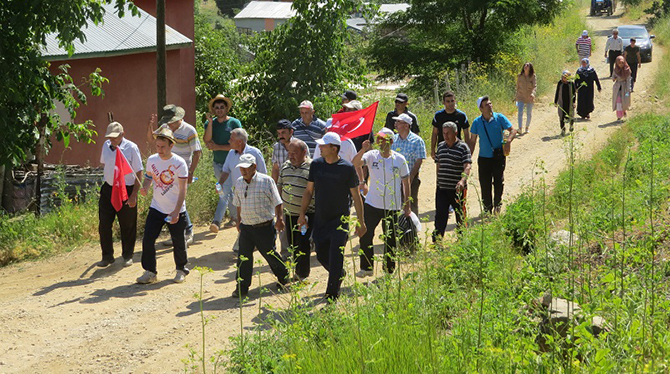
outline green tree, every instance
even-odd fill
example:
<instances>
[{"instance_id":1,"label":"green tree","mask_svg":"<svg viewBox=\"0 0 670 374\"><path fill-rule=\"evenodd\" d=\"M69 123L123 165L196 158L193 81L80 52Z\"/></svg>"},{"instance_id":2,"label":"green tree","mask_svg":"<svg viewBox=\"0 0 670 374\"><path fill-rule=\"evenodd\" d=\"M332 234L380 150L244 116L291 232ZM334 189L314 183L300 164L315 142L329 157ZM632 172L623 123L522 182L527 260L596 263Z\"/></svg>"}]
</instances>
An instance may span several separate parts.
<instances>
[{"instance_id":1,"label":"green tree","mask_svg":"<svg viewBox=\"0 0 670 374\"><path fill-rule=\"evenodd\" d=\"M74 0L60 1L38 0L5 0L0 3L0 22L4 34L0 41L0 127L3 133L0 139L0 164L24 162L26 152L34 149L40 138L48 140L52 134L68 143L71 137L89 142L95 133L89 127L91 123L62 123L54 111L56 102L62 102L74 120L79 104L87 102L82 86L89 86L93 95L102 95L101 85L105 80L98 71L91 73L88 81L77 85L67 73L67 66L62 66L60 74L51 74L49 63L42 59L40 49L46 45L46 36L55 33L61 46L68 50L71 55L74 51L73 40L85 40L83 29L88 20L101 22L104 12L101 3L114 3L118 16L123 16L127 9L136 14L136 7L126 0Z\"/></svg>"},{"instance_id":2,"label":"green tree","mask_svg":"<svg viewBox=\"0 0 670 374\"><path fill-rule=\"evenodd\" d=\"M360 84L365 81L359 63L347 58L347 44L350 38L347 28L346 21L351 14L361 9L367 12L367 7L359 0L297 0L292 3L297 14L273 31L261 34L254 47L255 59L242 83L238 88L239 95L246 100L245 108L249 110L244 116L246 126L261 126L265 124L272 123L281 118L295 118L299 115L297 107L300 101L308 99L315 103L318 117L330 116L337 107L342 90L350 84Z\"/></svg>"},{"instance_id":3,"label":"green tree","mask_svg":"<svg viewBox=\"0 0 670 374\"><path fill-rule=\"evenodd\" d=\"M222 15L225 15L230 17L234 17L236 13L240 10L244 8L244 6L247 1L245 0L215 0L217 7Z\"/></svg>"},{"instance_id":4,"label":"green tree","mask_svg":"<svg viewBox=\"0 0 670 374\"><path fill-rule=\"evenodd\" d=\"M551 22L563 6L561 0L419 0L409 0L411 7L405 12L399 12L388 17L378 24L369 46L370 64L381 72L382 77L402 78L411 75L428 76L433 77L446 68L457 66L468 61L490 62L499 51L507 46L514 33L524 26Z\"/></svg>"}]
</instances>

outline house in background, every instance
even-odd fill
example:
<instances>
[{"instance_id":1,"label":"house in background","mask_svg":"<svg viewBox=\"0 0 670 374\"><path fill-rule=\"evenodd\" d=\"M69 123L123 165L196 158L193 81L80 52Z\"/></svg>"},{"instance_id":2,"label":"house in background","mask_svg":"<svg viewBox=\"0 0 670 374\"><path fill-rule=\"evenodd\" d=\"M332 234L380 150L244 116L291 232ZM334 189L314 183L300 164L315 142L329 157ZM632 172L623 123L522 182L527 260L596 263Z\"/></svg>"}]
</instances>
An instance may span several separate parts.
<instances>
[{"instance_id":1,"label":"house in background","mask_svg":"<svg viewBox=\"0 0 670 374\"><path fill-rule=\"evenodd\" d=\"M88 104L80 106L75 121L92 120L98 133L96 144L70 143L69 149L64 149L62 142L53 141L53 147L46 159L47 163L99 166L100 153L108 120L108 113L112 112L114 120L123 124L126 138L136 142L144 154L147 150L146 136L148 120L151 114L156 112L157 101L155 0L133 0L140 11L140 17L132 16L128 11L122 19L117 16L112 5L104 5L106 12L103 22L97 25L90 23L85 31L86 39L85 43L75 42L75 54L69 57L53 36L49 37L43 55L51 64L52 73L59 73L58 65L70 64L69 73L77 85L97 68L101 68L101 75L109 79L109 83L103 85L104 97L93 97L87 94ZM171 0L166 2L166 28L167 102L182 106L186 112L185 121L195 125L195 67L194 30L194 0ZM67 113L59 113L66 121Z\"/></svg>"},{"instance_id":2,"label":"house in background","mask_svg":"<svg viewBox=\"0 0 670 374\"><path fill-rule=\"evenodd\" d=\"M269 31L273 30L278 26L286 21L295 15L295 10L292 9L292 2L256 1L250 1L234 18L235 24L239 32L249 34L253 32Z\"/></svg>"}]
</instances>

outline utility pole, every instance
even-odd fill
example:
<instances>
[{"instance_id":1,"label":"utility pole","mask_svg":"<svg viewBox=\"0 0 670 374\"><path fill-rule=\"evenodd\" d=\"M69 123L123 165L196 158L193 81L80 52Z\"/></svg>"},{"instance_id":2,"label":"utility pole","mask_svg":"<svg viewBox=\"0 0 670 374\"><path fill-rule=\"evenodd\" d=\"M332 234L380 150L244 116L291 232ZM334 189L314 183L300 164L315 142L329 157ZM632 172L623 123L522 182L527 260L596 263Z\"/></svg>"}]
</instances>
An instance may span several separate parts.
<instances>
[{"instance_id":1,"label":"utility pole","mask_svg":"<svg viewBox=\"0 0 670 374\"><path fill-rule=\"evenodd\" d=\"M163 108L166 104L166 98L167 94L166 89L166 52L165 29L165 0L156 0L156 24L157 30L156 34L157 56L157 113L160 117Z\"/></svg>"}]
</instances>

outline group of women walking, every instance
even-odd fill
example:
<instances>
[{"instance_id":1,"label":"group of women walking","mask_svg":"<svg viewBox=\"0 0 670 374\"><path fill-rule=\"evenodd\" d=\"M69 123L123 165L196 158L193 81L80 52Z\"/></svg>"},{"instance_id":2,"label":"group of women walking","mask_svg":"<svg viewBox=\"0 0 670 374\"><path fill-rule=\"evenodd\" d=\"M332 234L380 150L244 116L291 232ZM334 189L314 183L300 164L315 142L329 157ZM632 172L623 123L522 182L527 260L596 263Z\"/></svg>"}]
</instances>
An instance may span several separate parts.
<instances>
[{"instance_id":1,"label":"group of women walking","mask_svg":"<svg viewBox=\"0 0 670 374\"><path fill-rule=\"evenodd\" d=\"M595 88L601 93L602 87L597 73L590 63L589 58L583 58L575 76L568 70L563 71L561 78L557 84L555 93L554 102L558 109L559 122L562 135L566 134L566 123L570 125L569 130L574 131L575 108L576 106L576 114L583 119L588 119L595 108L594 103ZM528 62L523 65L521 72L517 75L516 94L515 99L518 111L518 133L524 134L529 132L537 85L535 73L532 63ZM620 120L627 115L627 111L630 107L630 99L632 75L631 69L623 56L617 56L611 78L613 82L612 110L616 112L617 120ZM526 112L525 130L523 120L524 108Z\"/></svg>"}]
</instances>

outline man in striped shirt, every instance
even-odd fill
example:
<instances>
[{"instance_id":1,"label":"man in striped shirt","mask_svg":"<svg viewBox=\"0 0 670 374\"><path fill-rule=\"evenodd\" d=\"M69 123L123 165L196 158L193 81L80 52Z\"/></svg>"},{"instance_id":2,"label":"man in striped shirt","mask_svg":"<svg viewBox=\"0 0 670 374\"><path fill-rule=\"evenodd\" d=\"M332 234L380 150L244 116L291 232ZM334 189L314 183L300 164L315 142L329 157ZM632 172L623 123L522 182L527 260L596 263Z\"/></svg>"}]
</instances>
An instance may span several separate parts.
<instances>
[{"instance_id":1,"label":"man in striped shirt","mask_svg":"<svg viewBox=\"0 0 670 374\"><path fill-rule=\"evenodd\" d=\"M288 146L288 160L283 164L279 173L278 184L285 210L286 237L288 242L288 246L292 249L294 261L296 265L295 272L298 279L302 280L308 277L310 273L310 251L311 247L310 240L313 225L308 225L306 232L302 233L300 225L297 224L301 209L302 197L307 186L311 160L308 156L308 147L304 141L297 139L292 139ZM312 198L307 210L306 215L308 222L314 223L314 199Z\"/></svg>"},{"instance_id":2,"label":"man in striped shirt","mask_svg":"<svg viewBox=\"0 0 670 374\"><path fill-rule=\"evenodd\" d=\"M592 47L592 43L591 39L588 35L588 31L583 29L582 36L577 39L576 44L576 50L578 54L580 62L584 58L590 58L591 54Z\"/></svg>"},{"instance_id":3,"label":"man in striped shirt","mask_svg":"<svg viewBox=\"0 0 670 374\"><path fill-rule=\"evenodd\" d=\"M313 104L308 100L304 100L299 104L300 118L294 120L292 124L294 131L294 137L304 141L308 145L310 158L314 155L316 145L316 141L322 138L326 132L327 128L325 122L314 115L315 112Z\"/></svg>"},{"instance_id":4,"label":"man in striped shirt","mask_svg":"<svg viewBox=\"0 0 670 374\"><path fill-rule=\"evenodd\" d=\"M433 242L436 242L443 237L449 216L449 206L453 207L456 215L457 227L461 227L465 220L465 206L467 186L467 181L471 168L471 152L466 143L457 138L458 126L453 122L445 122L442 129L445 140L438 145L435 160L438 167L437 178L435 228L433 235Z\"/></svg>"}]
</instances>

